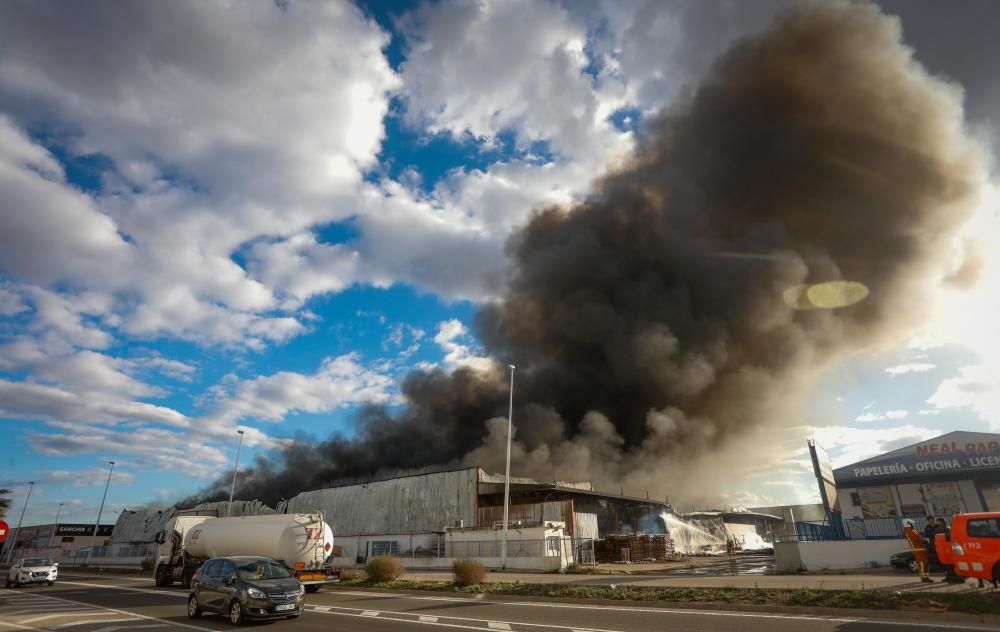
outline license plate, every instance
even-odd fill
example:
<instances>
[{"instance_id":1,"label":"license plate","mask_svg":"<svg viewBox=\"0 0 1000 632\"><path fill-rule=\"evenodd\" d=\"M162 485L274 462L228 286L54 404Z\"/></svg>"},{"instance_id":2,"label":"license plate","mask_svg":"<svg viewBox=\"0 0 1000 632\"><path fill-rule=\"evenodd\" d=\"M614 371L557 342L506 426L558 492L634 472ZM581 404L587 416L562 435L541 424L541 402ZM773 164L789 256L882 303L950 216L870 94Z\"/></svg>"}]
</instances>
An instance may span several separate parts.
<instances>
[{"instance_id":1,"label":"license plate","mask_svg":"<svg viewBox=\"0 0 1000 632\"><path fill-rule=\"evenodd\" d=\"M281 605L276 605L275 607L275 611L281 611L294 610L296 606L294 605L296 604L283 604Z\"/></svg>"},{"instance_id":2,"label":"license plate","mask_svg":"<svg viewBox=\"0 0 1000 632\"><path fill-rule=\"evenodd\" d=\"M309 573L311 574L302 574L299 578L300 581L322 581L326 579L325 575L323 574Z\"/></svg>"}]
</instances>

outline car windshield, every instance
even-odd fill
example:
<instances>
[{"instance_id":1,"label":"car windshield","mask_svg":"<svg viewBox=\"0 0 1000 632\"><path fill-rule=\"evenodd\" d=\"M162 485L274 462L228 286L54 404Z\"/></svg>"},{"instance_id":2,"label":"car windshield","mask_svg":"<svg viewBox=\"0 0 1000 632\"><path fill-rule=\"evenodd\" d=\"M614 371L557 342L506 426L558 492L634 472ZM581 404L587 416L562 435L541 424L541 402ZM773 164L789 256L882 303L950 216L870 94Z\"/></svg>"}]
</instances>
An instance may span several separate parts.
<instances>
[{"instance_id":1,"label":"car windshield","mask_svg":"<svg viewBox=\"0 0 1000 632\"><path fill-rule=\"evenodd\" d=\"M50 566L54 563L51 560L43 558L26 558L23 563L24 566Z\"/></svg>"},{"instance_id":2,"label":"car windshield","mask_svg":"<svg viewBox=\"0 0 1000 632\"><path fill-rule=\"evenodd\" d=\"M257 561L238 567L238 572L241 579L249 581L257 581L261 580L287 578L291 576L287 569L275 562L269 561Z\"/></svg>"}]
</instances>

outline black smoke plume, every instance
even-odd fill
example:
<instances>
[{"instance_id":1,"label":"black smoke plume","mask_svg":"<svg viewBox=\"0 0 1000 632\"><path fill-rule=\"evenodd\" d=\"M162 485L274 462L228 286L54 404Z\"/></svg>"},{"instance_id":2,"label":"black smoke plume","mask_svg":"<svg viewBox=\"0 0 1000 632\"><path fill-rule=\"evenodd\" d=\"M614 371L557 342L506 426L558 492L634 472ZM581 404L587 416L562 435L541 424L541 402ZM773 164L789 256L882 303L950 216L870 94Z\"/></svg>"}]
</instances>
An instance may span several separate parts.
<instances>
[{"instance_id":1,"label":"black smoke plume","mask_svg":"<svg viewBox=\"0 0 1000 632\"><path fill-rule=\"evenodd\" d=\"M270 501L333 482L387 471L464 463L501 471L508 392L506 362L516 363L514 468L516 475L582 480L667 494L702 457L761 425L790 423L814 379L835 361L895 344L920 324L933 289L962 266L960 229L972 211L983 172L981 151L965 136L958 90L925 74L902 43L898 23L867 4L824 4L796 8L781 15L767 32L735 42L684 101L661 114L632 156L596 183L591 197L574 207L541 209L508 243L511 268L506 296L477 314L477 333L497 365L492 371L416 372L402 386L408 405L398 414L374 407L363 412L356 437L334 436L318 444L299 443L287 449L277 464L261 458L238 491L238 497ZM787 290L831 281L860 282L870 291L866 300L834 309L797 309L784 298ZM206 494L224 496L225 481Z\"/></svg>"}]
</instances>

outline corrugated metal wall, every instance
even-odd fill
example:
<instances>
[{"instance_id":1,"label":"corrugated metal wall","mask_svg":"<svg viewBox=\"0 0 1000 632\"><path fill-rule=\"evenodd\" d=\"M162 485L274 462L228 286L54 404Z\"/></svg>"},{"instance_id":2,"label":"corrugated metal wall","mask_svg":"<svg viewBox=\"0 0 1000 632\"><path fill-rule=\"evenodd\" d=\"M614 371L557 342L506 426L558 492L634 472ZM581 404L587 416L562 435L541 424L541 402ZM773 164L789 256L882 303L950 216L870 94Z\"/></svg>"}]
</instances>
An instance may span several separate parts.
<instances>
[{"instance_id":1,"label":"corrugated metal wall","mask_svg":"<svg viewBox=\"0 0 1000 632\"><path fill-rule=\"evenodd\" d=\"M285 506L279 506L278 510L293 513L323 512L336 537L361 535L427 533L437 531L461 521L467 526L474 526L476 518L478 468L469 468L463 470L419 475L355 485L304 492L290 499Z\"/></svg>"},{"instance_id":2,"label":"corrugated metal wall","mask_svg":"<svg viewBox=\"0 0 1000 632\"><path fill-rule=\"evenodd\" d=\"M141 543L152 542L156 533L164 529L166 524L178 514L198 515L226 516L228 502L202 503L192 509L179 512L176 508L170 507L161 509L149 508L136 511L122 511L116 522L111 538L113 543ZM274 514L274 510L259 501L237 501L233 501L232 516Z\"/></svg>"}]
</instances>

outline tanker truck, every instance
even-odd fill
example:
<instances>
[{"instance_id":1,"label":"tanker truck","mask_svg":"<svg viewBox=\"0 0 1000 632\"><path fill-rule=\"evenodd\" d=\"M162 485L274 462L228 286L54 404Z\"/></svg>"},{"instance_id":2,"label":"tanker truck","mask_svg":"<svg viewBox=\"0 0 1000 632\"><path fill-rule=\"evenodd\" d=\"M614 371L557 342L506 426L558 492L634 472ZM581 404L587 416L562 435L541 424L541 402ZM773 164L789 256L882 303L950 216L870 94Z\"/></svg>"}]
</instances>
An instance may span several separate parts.
<instances>
[{"instance_id":1,"label":"tanker truck","mask_svg":"<svg viewBox=\"0 0 1000 632\"><path fill-rule=\"evenodd\" d=\"M209 558L236 556L258 556L271 558L284 564L309 592L315 592L322 584L340 581L340 571L326 563L333 551L333 531L320 514L276 514L219 518L205 516L176 516L154 537L158 547L154 570L155 586L166 586L178 581L188 589L199 566Z\"/></svg>"}]
</instances>

